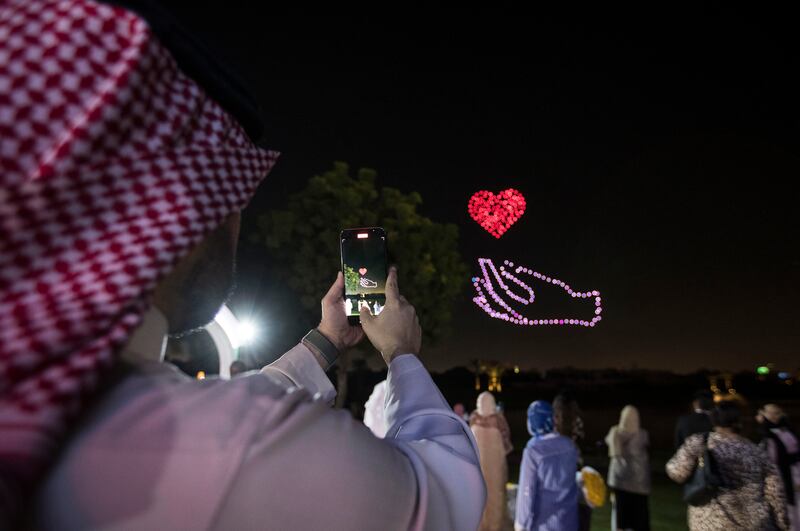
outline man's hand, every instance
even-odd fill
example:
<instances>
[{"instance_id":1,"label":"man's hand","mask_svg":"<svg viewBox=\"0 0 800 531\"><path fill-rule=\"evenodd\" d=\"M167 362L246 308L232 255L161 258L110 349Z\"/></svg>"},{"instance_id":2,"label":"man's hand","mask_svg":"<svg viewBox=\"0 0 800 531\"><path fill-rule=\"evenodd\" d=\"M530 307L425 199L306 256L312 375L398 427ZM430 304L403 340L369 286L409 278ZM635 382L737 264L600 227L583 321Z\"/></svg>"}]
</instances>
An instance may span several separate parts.
<instances>
[{"instance_id":1,"label":"man's hand","mask_svg":"<svg viewBox=\"0 0 800 531\"><path fill-rule=\"evenodd\" d=\"M322 318L317 330L334 344L340 353L360 342L364 338L364 333L361 327L349 325L345 310L345 305L343 296L344 288L344 277L340 271L335 281L321 302L322 310Z\"/></svg>"},{"instance_id":2,"label":"man's hand","mask_svg":"<svg viewBox=\"0 0 800 531\"><path fill-rule=\"evenodd\" d=\"M378 316L373 316L367 307L361 308L360 317L363 330L371 342L381 353L384 360L388 365L397 354L419 354L421 348L422 332L415 309L399 292L396 268L392 267L389 272L386 283L386 305Z\"/></svg>"}]
</instances>

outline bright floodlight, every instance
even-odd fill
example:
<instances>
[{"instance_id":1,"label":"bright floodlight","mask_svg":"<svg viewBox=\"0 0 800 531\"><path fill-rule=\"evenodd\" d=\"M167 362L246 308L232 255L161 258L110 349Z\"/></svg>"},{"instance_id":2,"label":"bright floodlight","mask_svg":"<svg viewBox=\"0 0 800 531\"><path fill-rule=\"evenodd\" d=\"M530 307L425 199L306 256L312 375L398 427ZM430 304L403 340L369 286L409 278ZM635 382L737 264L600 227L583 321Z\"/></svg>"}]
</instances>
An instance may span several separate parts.
<instances>
[{"instance_id":1,"label":"bright floodlight","mask_svg":"<svg viewBox=\"0 0 800 531\"><path fill-rule=\"evenodd\" d=\"M258 330L256 326L251 322L247 321L243 321L238 323L238 337L240 345L246 345L252 342L256 338L258 334Z\"/></svg>"},{"instance_id":2,"label":"bright floodlight","mask_svg":"<svg viewBox=\"0 0 800 531\"><path fill-rule=\"evenodd\" d=\"M238 331L240 324L239 322L227 306L223 305L213 321L221 328L224 337L225 337L233 350L238 349L240 345Z\"/></svg>"},{"instance_id":3,"label":"bright floodlight","mask_svg":"<svg viewBox=\"0 0 800 531\"><path fill-rule=\"evenodd\" d=\"M259 332L258 327L251 321L239 321L233 314L227 306L223 306L215 318L215 322L221 327L231 347L235 350L241 346L249 344L258 336Z\"/></svg>"}]
</instances>

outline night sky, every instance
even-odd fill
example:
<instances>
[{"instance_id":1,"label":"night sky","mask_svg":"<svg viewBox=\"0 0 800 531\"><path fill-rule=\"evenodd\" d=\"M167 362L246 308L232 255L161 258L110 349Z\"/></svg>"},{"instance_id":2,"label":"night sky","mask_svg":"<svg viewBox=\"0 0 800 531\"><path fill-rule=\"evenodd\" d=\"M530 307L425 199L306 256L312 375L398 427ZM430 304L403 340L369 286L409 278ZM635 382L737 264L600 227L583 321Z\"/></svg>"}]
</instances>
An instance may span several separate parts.
<instances>
[{"instance_id":1,"label":"night sky","mask_svg":"<svg viewBox=\"0 0 800 531\"><path fill-rule=\"evenodd\" d=\"M336 160L377 169L380 183L423 194L425 215L460 226L462 252L472 275L477 273L477 256L511 260L566 281L578 289L598 289L603 293L604 319L594 330L523 328L490 319L471 303L468 290L459 305L453 338L425 352L427 362L434 370L464 364L475 358L499 359L529 367L635 367L691 371L699 368L742 369L768 362L790 369L800 367L800 259L797 178L800 173L797 62L788 45L794 34L788 14L738 12L729 8L672 12L607 12L536 13L504 17L472 12L422 13L311 19L200 5L177 10L249 84L262 105L268 145L283 152L282 159L258 193L247 215L276 206ZM498 241L469 218L466 207L470 195L481 189L496 191L515 187L527 197L527 213ZM537 285L541 305L579 314L586 304L556 300L556 289ZM270 309L270 299L256 302L277 331L290 314ZM252 276L259 266L251 263L241 269Z\"/></svg>"}]
</instances>

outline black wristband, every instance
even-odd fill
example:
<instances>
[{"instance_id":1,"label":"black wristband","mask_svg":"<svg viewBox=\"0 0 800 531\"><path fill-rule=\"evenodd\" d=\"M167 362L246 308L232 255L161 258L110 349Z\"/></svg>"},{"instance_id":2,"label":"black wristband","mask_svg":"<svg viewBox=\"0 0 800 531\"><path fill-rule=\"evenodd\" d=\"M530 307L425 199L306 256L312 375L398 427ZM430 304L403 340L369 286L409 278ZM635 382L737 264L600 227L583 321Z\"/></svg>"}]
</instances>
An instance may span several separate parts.
<instances>
[{"instance_id":1,"label":"black wristband","mask_svg":"<svg viewBox=\"0 0 800 531\"><path fill-rule=\"evenodd\" d=\"M316 349L329 364L330 367L335 363L339 355L339 351L334 344L315 328L310 331L302 340L304 343L308 343Z\"/></svg>"}]
</instances>

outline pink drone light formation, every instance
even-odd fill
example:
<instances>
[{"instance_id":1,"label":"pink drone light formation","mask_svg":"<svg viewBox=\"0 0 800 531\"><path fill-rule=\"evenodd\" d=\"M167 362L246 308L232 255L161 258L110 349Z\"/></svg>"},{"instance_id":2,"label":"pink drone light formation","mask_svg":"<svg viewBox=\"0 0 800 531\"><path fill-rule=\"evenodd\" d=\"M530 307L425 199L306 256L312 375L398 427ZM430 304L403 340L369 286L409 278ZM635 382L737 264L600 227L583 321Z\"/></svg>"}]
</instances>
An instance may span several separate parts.
<instances>
[{"instance_id":1,"label":"pink drone light formation","mask_svg":"<svg viewBox=\"0 0 800 531\"><path fill-rule=\"evenodd\" d=\"M510 188L495 194L484 189L473 194L468 203L468 211L471 217L482 227L496 238L500 238L524 213L526 208L526 202L524 196L517 190Z\"/></svg>"},{"instance_id":2,"label":"pink drone light formation","mask_svg":"<svg viewBox=\"0 0 800 531\"><path fill-rule=\"evenodd\" d=\"M583 292L575 291L566 283L558 279L550 277L522 266L515 267L513 262L504 261L504 265L497 269L490 258L479 258L478 262L484 278L473 277L472 281L477 293L472 301L493 318L503 320L517 325L530 326L568 325L590 327L594 327L602 319L601 315L602 311L600 292L595 290ZM573 298L594 298L594 316L589 320L569 318L529 319L518 312L502 299L493 286L491 278L493 276L501 290L510 298L526 306L534 302L535 298L534 290L524 282L514 275L525 274L562 288ZM528 296L521 296L511 290L509 286L503 279L507 279L525 292ZM488 294L489 298L502 308L502 310L493 309L484 291ZM514 273L509 272L506 267L513 269Z\"/></svg>"}]
</instances>

